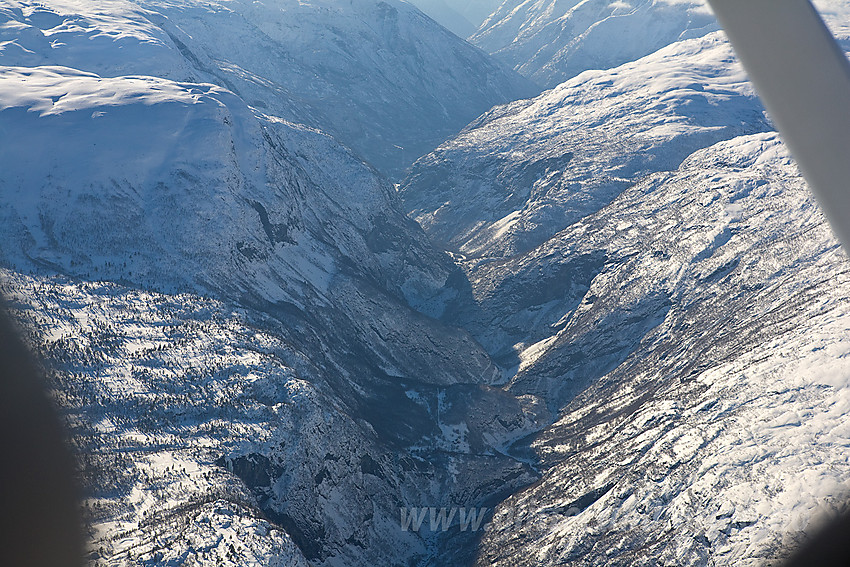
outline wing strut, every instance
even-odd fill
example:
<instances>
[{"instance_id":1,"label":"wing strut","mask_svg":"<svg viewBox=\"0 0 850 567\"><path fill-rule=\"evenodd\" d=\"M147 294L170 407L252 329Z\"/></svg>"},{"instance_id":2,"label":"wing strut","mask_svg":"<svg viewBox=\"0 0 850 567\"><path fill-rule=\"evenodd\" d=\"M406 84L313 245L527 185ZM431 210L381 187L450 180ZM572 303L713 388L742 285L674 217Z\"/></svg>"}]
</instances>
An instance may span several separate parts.
<instances>
[{"instance_id":1,"label":"wing strut","mask_svg":"<svg viewBox=\"0 0 850 567\"><path fill-rule=\"evenodd\" d=\"M813 7L808 0L708 0L725 31L784 141L789 148L846 251L850 252L850 63Z\"/></svg>"}]
</instances>

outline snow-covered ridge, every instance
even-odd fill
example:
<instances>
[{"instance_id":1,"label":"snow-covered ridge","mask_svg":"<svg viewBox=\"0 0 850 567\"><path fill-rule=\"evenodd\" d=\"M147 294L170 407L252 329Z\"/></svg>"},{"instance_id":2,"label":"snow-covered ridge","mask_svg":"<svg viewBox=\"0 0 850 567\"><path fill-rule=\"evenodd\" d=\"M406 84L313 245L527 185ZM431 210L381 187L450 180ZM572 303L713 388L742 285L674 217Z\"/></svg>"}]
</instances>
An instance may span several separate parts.
<instances>
[{"instance_id":1,"label":"snow-covered ridge","mask_svg":"<svg viewBox=\"0 0 850 567\"><path fill-rule=\"evenodd\" d=\"M719 28L704 2L673 0L635 0L628 2L613 2L606 0L507 0L469 40L544 87L552 87L588 69L605 69L638 59L674 42L704 35Z\"/></svg>"},{"instance_id":2,"label":"snow-covered ridge","mask_svg":"<svg viewBox=\"0 0 850 567\"><path fill-rule=\"evenodd\" d=\"M671 45L641 60L607 71L588 71L536 98L495 108L415 164L400 190L407 208L434 239L448 248L469 257L508 256L537 246L570 224L600 208L649 172L674 168L693 151L720 140L769 128L760 104L725 39L719 33Z\"/></svg>"},{"instance_id":3,"label":"snow-covered ridge","mask_svg":"<svg viewBox=\"0 0 850 567\"><path fill-rule=\"evenodd\" d=\"M162 77L178 81L195 81L198 72L180 53L165 31L150 20L156 15L127 0L106 0L102 2L60 1L36 2L25 0L6 0L0 7L0 64L8 66L23 66L60 65L109 77L125 75L145 75Z\"/></svg>"},{"instance_id":4,"label":"snow-covered ridge","mask_svg":"<svg viewBox=\"0 0 850 567\"><path fill-rule=\"evenodd\" d=\"M646 56L667 45L686 39L700 37L720 28L704 0L636 0L620 1L600 0L506 0L469 40L542 86L550 88L589 69L608 69ZM841 36L847 36L848 8L846 3L839 0L816 0L815 4L833 30Z\"/></svg>"},{"instance_id":5,"label":"snow-covered ridge","mask_svg":"<svg viewBox=\"0 0 850 567\"><path fill-rule=\"evenodd\" d=\"M209 82L224 86L264 113L319 128L337 138L385 173L397 176L407 165L492 106L535 93L534 88L523 78L494 61L401 0L350 2L335 0L249 2L245 0L186 0L175 2L109 0L105 3L54 0L43 2L13 0L0 7L0 64L12 66L63 65L105 76L151 75L183 82Z\"/></svg>"}]
</instances>

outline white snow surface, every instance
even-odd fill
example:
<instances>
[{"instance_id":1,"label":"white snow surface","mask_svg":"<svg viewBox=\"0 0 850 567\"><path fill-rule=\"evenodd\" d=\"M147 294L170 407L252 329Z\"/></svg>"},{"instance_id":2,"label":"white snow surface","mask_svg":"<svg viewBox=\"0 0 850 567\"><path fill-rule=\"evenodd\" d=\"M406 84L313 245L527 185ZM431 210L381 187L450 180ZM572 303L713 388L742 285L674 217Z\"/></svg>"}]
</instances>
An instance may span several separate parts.
<instances>
[{"instance_id":1,"label":"white snow surface","mask_svg":"<svg viewBox=\"0 0 850 567\"><path fill-rule=\"evenodd\" d=\"M550 88L588 69L606 69L640 58L674 42L705 35L720 28L704 0L506 0L470 39L471 42L497 57L542 86ZM815 4L835 30L846 28L848 12L847 4L838 0L817 0Z\"/></svg>"},{"instance_id":2,"label":"white snow surface","mask_svg":"<svg viewBox=\"0 0 850 567\"><path fill-rule=\"evenodd\" d=\"M348 2L333 0L251 2L247 0L112 0L94 3L76 0L5 0L0 7L0 66L62 65L108 77L128 75L151 75L182 82L208 82L222 85L265 113L321 129L339 139L388 175L398 175L409 164L491 106L535 93L533 87L523 78L494 61L402 0Z\"/></svg>"}]
</instances>

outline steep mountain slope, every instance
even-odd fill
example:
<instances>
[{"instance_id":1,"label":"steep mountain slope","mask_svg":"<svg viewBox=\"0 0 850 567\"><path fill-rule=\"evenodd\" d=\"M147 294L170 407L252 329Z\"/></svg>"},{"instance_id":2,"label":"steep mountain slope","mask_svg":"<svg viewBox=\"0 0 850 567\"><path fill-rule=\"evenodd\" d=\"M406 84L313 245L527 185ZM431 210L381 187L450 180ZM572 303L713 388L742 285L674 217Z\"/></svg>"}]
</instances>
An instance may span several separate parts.
<instances>
[{"instance_id":1,"label":"steep mountain slope","mask_svg":"<svg viewBox=\"0 0 850 567\"><path fill-rule=\"evenodd\" d=\"M427 242L395 211L393 191L345 151L321 134L274 120L256 119L238 98L214 86L135 78L108 79L58 68L4 68L2 94L3 126L17 137L15 144L7 144L2 155L4 236L6 262L13 265L34 262L77 275L134 283L167 291L197 289L250 302L301 310L308 306L338 305L342 301L354 310L361 306L355 298L390 292L387 299L424 305L441 293L455 267L435 253L423 253ZM444 332L429 333L426 318L405 321L439 343ZM352 290L349 281L361 280L363 289ZM386 370L406 364L386 360Z\"/></svg>"},{"instance_id":2,"label":"steep mountain slope","mask_svg":"<svg viewBox=\"0 0 850 567\"><path fill-rule=\"evenodd\" d=\"M432 237L454 251L468 257L509 256L537 246L565 227L600 208L649 172L674 168L693 151L723 139L770 128L755 95L722 35L717 34L674 44L646 58L609 71L588 72L534 99L495 108L415 164L400 189L406 207Z\"/></svg>"},{"instance_id":3,"label":"steep mountain slope","mask_svg":"<svg viewBox=\"0 0 850 567\"><path fill-rule=\"evenodd\" d=\"M0 58L3 65L60 64L106 76L137 74L158 76L178 81L211 82L225 87L266 113L322 129L350 147L385 173L396 176L409 164L491 106L533 94L533 87L512 71L506 70L475 48L451 34L410 5L400 1L342 2L338 0L251 2L240 0L161 2L155 0L121 1L93 4L85 2L35 2L11 0L0 7L3 25Z\"/></svg>"},{"instance_id":4,"label":"steep mountain slope","mask_svg":"<svg viewBox=\"0 0 850 567\"><path fill-rule=\"evenodd\" d=\"M467 271L477 304L453 312L448 319L469 329L503 366L515 369L506 391L544 401L556 419L550 427L515 444L509 451L537 464L543 478L499 505L477 552L477 565L653 565L657 564L758 565L775 563L816 528L824 515L843 507L850 481L844 420L850 388L846 333L849 321L847 261L789 156L777 139L721 34L676 43L640 60L606 72L588 72L533 100L496 108L416 165L401 189L408 208L436 240L447 244Z\"/></svg>"},{"instance_id":5,"label":"steep mountain slope","mask_svg":"<svg viewBox=\"0 0 850 567\"><path fill-rule=\"evenodd\" d=\"M667 45L685 39L699 37L720 29L703 0L636 0L611 2L607 0L506 0L469 40L542 86L551 88L589 69L607 69L646 56ZM816 0L815 4L833 28L847 28L848 6L839 0Z\"/></svg>"},{"instance_id":6,"label":"steep mountain slope","mask_svg":"<svg viewBox=\"0 0 850 567\"><path fill-rule=\"evenodd\" d=\"M675 172L654 174L525 257L489 265L481 280L502 288L502 294L521 293L522 283L542 270L557 272L588 256L600 258L581 275L588 284L542 307L562 314L546 338L522 350L519 371L509 387L515 393L535 393L562 410L559 420L532 441L531 452L540 462L544 479L500 505L479 552L479 565L645 565L663 563L706 565L760 565L782 557L818 525L820 514L842 507L848 486L846 414L850 391L847 330L850 323L848 262L791 160L772 133L733 139L694 153Z\"/></svg>"},{"instance_id":7,"label":"steep mountain slope","mask_svg":"<svg viewBox=\"0 0 850 567\"><path fill-rule=\"evenodd\" d=\"M640 58L679 40L701 36L719 28L705 5L698 1L662 0L639 0L628 2L611 2L607 0L507 0L469 40L541 85L550 88L588 69L606 69Z\"/></svg>"},{"instance_id":8,"label":"steep mountain slope","mask_svg":"<svg viewBox=\"0 0 850 567\"><path fill-rule=\"evenodd\" d=\"M94 565L219 564L307 565L311 565L402 564L432 556L435 534L400 530L397 509L407 503L474 504L489 493L488 484L510 490L531 479L522 466L505 467L505 458L464 453L457 444L434 451L424 439L416 452L387 446L373 427L346 409L326 386L329 371L315 353L303 353L287 338L289 322L193 294L159 294L108 283L81 281L61 276L26 276L3 270L4 296L11 297L18 316L33 332L33 342L55 372L56 398L66 408L85 471L86 509L92 526L91 555Z\"/></svg>"},{"instance_id":9,"label":"steep mountain slope","mask_svg":"<svg viewBox=\"0 0 850 567\"><path fill-rule=\"evenodd\" d=\"M236 95L214 85L135 76L106 78L66 67L0 67L0 236L9 292L17 296L31 326L48 337L36 343L58 369L79 428L96 431L85 450L100 470L114 461L127 468L128 479L112 478L93 486L104 560L133 565L138 553L153 561L203 549L205 553L263 560L278 554L284 563L302 556L315 565L398 564L430 555L438 535L400 531L398 507L435 498L471 505L532 480L529 468L497 453L503 442L540 426L520 403L491 385L503 381L501 372L468 334L430 319L463 298L462 278L450 260L432 249L417 225L404 217L392 186L325 134L254 112ZM214 533L226 523L224 537L249 536L235 552ZM466 414L478 404L500 408L495 412ZM174 544L174 525L187 526ZM290 376L306 382L287 387Z\"/></svg>"},{"instance_id":10,"label":"steep mountain slope","mask_svg":"<svg viewBox=\"0 0 850 567\"><path fill-rule=\"evenodd\" d=\"M368 540L368 526L354 534L342 519L352 499L362 499L363 479L333 477L351 493L336 502L343 505L328 522L329 506L305 499L323 497L312 481L327 451L344 460L378 456L373 434L339 412L337 405L306 379L315 378L303 361L299 369L288 367L280 360L293 356L292 348L272 333L251 325L244 312L233 312L217 302L191 295L167 296L98 283L79 283L63 278L27 278L6 274L18 297L23 319L52 332L39 341L42 352L59 355L61 396L75 419L75 437L86 465L95 557L112 562L176 561L182 555L191 565L226 557L231 564L276 559L284 565L306 564L303 555L316 559L323 539L333 540L335 534L311 533L310 547L304 547L304 534L312 529L345 530L345 536ZM262 448L266 459L273 459L284 478L265 477L266 483L289 498L288 506L275 513L265 502L264 509L279 525L268 525L257 501L233 475L214 463L220 459L231 471L244 474L247 459L261 461L256 452ZM294 532L303 552L292 544L281 523ZM412 542L398 542L416 552Z\"/></svg>"},{"instance_id":11,"label":"steep mountain slope","mask_svg":"<svg viewBox=\"0 0 850 567\"><path fill-rule=\"evenodd\" d=\"M766 119L723 39L717 34L682 42L613 71L587 73L532 101L498 107L416 166L402 193L433 237L454 247L469 279L406 218L394 187L329 136L276 115L310 115L311 102L271 94L278 87L213 54L243 53L233 38L274 20L263 5L105 2L95 6L59 1L49 6L6 2L0 34L0 149L0 261L3 291L51 369L56 399L65 408L84 462L95 565L376 565L699 564L748 565L778 558L810 529L819 507L840 502L850 481L845 421L850 393L846 259ZM487 510L510 494L481 531L435 522L438 509ZM339 17L304 1L297 31L314 31ZM416 509L424 513L421 531L404 523ZM320 40L309 34L292 39L301 49ZM326 54L298 51L314 63Z\"/></svg>"}]
</instances>

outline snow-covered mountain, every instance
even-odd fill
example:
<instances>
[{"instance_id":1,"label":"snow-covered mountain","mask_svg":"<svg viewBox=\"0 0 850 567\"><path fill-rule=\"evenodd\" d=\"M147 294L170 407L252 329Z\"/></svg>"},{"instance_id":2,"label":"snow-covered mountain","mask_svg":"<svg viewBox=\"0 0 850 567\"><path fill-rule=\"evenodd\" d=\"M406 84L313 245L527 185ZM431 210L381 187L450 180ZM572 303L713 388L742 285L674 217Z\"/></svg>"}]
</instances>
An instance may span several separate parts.
<instances>
[{"instance_id":1,"label":"snow-covered mountain","mask_svg":"<svg viewBox=\"0 0 850 567\"><path fill-rule=\"evenodd\" d=\"M533 94L534 89L527 81L452 34L402 0L350 2L335 0L252 2L245 0L185 0L178 2L112 0L105 3L8 1L0 5L2 28L0 64L29 66L42 64L63 65L109 77L132 74L151 75L179 81L208 82L222 85L265 113L323 129L387 174L397 175L414 160L493 105Z\"/></svg>"},{"instance_id":2,"label":"snow-covered mountain","mask_svg":"<svg viewBox=\"0 0 850 567\"><path fill-rule=\"evenodd\" d=\"M563 295L537 306L550 335L521 349L519 370L508 390L543 396L561 410L559 420L532 441L530 454L537 458L544 478L501 504L479 550L478 565L643 565L658 564L717 565L765 565L775 563L817 529L824 517L844 508L850 477L846 415L850 398L850 321L848 261L795 167L773 133L735 138L692 154L677 171L653 175L623 193L607 207L581 220L527 256L480 269L477 276L506 295L521 294L526 282L544 273L559 273L572 284Z\"/></svg>"},{"instance_id":3,"label":"snow-covered mountain","mask_svg":"<svg viewBox=\"0 0 850 567\"><path fill-rule=\"evenodd\" d=\"M300 565L397 564L433 555L439 534L399 530L398 507L436 501L470 506L533 480L529 467L497 452L504 442L542 425L521 403L494 386L504 378L485 351L465 332L432 319L468 295L460 272L447 256L433 249L418 226L405 217L393 186L326 134L262 113L222 86L150 76L156 66L148 60L148 75L108 76L50 63L41 53L28 53L14 40L3 47L34 65L0 67L0 236L7 294L17 298L19 316L34 332L33 343L59 372L55 380L90 466L101 478L90 479L89 506L95 530L93 556L110 564L171 561L191 555L197 564L218 559L240 565L247 561ZM163 41L140 41L127 29L128 50L161 52L165 73L191 69L158 29L138 19L138 34L150 32ZM139 10L123 3L117 19L123 27ZM61 63L83 56L54 42ZM51 25L50 16L12 14ZM26 40L29 27L8 25ZM92 50L108 40L93 32ZM484 415L478 404L501 409Z\"/></svg>"},{"instance_id":4,"label":"snow-covered mountain","mask_svg":"<svg viewBox=\"0 0 850 567\"><path fill-rule=\"evenodd\" d=\"M722 34L675 43L641 60L606 71L585 73L534 100L498 107L416 164L401 190L408 207L436 241L445 243L467 271L476 304L451 313L450 320L468 329L505 368L514 368L506 391L544 401L556 419L549 428L514 445L510 452L537 464L543 478L500 504L477 551L476 565L651 565L655 564L760 565L778 561L816 530L826 515L843 508L850 476L843 422L850 393L847 330L850 324L848 262L793 163L774 133Z\"/></svg>"},{"instance_id":5,"label":"snow-covered mountain","mask_svg":"<svg viewBox=\"0 0 850 567\"><path fill-rule=\"evenodd\" d=\"M469 40L541 85L550 88L588 69L606 69L640 58L676 41L704 35L719 28L708 8L700 0L635 0L628 2L612 2L608 0L506 0Z\"/></svg>"},{"instance_id":6,"label":"snow-covered mountain","mask_svg":"<svg viewBox=\"0 0 850 567\"><path fill-rule=\"evenodd\" d=\"M2 291L51 371L54 397L66 412L82 462L93 565L461 565L650 564L753 565L780 558L817 525L820 514L840 506L850 482L846 420L850 390L848 263L720 33L703 34L608 71L587 72L534 99L496 107L416 164L400 191L315 124L343 139L329 115L369 124L367 106L321 107L340 93L369 91L371 109L393 106L392 92L421 103L419 87L442 54L457 85L474 83L481 56L406 4L362 2L21 2L0 3L0 268ZM481 530L464 530L457 515L444 532L435 513L460 508L483 512ZM456 53L470 53L471 67L454 66ZM423 529L409 529L414 508L420 510ZM431 243L449 246L456 263ZM412 210L425 231L403 213Z\"/></svg>"},{"instance_id":7,"label":"snow-covered mountain","mask_svg":"<svg viewBox=\"0 0 850 567\"><path fill-rule=\"evenodd\" d=\"M542 86L552 88L588 69L608 69L650 54L671 43L708 34L720 28L704 0L636 0L622 1L596 0L506 0L469 40ZM816 0L815 4L833 28L847 28L848 6L839 0Z\"/></svg>"},{"instance_id":8,"label":"snow-covered mountain","mask_svg":"<svg viewBox=\"0 0 850 567\"><path fill-rule=\"evenodd\" d=\"M408 210L434 239L466 257L506 256L532 249L572 223L604 206L623 190L650 172L674 168L693 151L724 139L770 128L759 102L739 65L733 63L732 50L720 34L677 43L638 61L607 71L588 72L536 98L495 108L415 164L400 190Z\"/></svg>"},{"instance_id":9,"label":"snow-covered mountain","mask_svg":"<svg viewBox=\"0 0 850 567\"><path fill-rule=\"evenodd\" d=\"M478 379L499 380L486 357L472 356L476 345L433 324L411 310L409 317L387 317L381 325L400 326L399 332L382 331L362 322L376 297L437 314L461 292L445 286L457 268L446 258L434 252L416 226L401 215L393 188L324 134L254 114L238 98L216 86L131 77L107 79L62 68L4 68L0 85L3 128L17 137L7 137L2 157L2 226L4 263L14 266L40 265L79 277L132 282L149 290L197 291L309 317L315 326L323 317L322 308L344 307L351 314L350 328L342 329L339 321L324 323L344 343L358 336L383 352L375 362L392 376L421 370L429 365L413 347L395 351L389 344L412 346L405 337L411 332L443 346L442 356L480 362L471 372ZM447 369L436 383L464 381L463 376Z\"/></svg>"}]
</instances>

